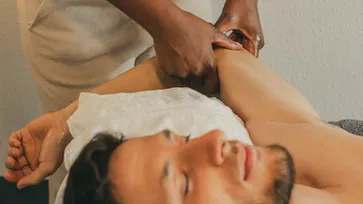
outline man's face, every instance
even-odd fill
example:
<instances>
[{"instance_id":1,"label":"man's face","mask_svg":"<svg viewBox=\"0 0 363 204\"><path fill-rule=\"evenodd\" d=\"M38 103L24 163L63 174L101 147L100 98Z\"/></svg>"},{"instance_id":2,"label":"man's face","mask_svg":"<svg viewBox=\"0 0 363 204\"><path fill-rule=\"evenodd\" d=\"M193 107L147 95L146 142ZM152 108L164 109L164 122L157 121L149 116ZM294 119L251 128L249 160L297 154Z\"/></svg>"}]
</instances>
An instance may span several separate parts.
<instances>
[{"instance_id":1,"label":"man's face","mask_svg":"<svg viewBox=\"0 0 363 204\"><path fill-rule=\"evenodd\" d=\"M236 141L227 141L221 131L212 131L203 136L189 141L183 136L179 136L168 131L164 131L155 135L130 140L119 146L112 155L109 164L109 177L113 184L113 193L118 200L125 204L141 204L145 203L174 204L188 203L193 204L231 204L276 203L287 204L290 197L292 187L294 183L295 174L292 159L288 152L281 147L277 146L266 147L248 146Z\"/></svg>"}]
</instances>

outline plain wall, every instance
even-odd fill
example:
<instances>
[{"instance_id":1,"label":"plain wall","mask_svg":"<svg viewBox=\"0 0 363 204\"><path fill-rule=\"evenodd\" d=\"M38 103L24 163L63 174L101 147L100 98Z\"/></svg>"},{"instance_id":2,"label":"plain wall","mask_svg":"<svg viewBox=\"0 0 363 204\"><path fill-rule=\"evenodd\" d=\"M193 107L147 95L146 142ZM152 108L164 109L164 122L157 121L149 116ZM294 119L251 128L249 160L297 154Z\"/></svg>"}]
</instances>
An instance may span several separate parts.
<instances>
[{"instance_id":1,"label":"plain wall","mask_svg":"<svg viewBox=\"0 0 363 204\"><path fill-rule=\"evenodd\" d=\"M30 73L24 58L20 37L18 21L18 15L15 0L0 0L0 170L1 176L5 169L4 163L7 157L8 137L12 132L19 129L25 125L35 117L41 114L41 111L34 84L31 78Z\"/></svg>"},{"instance_id":2,"label":"plain wall","mask_svg":"<svg viewBox=\"0 0 363 204\"><path fill-rule=\"evenodd\" d=\"M274 69L278 73L299 89L309 100L318 111L323 119L334 120L346 118L363 119L363 1L358 0L265 0L260 0L261 15L267 43L260 58Z\"/></svg>"},{"instance_id":3,"label":"plain wall","mask_svg":"<svg viewBox=\"0 0 363 204\"><path fill-rule=\"evenodd\" d=\"M269 65L278 73L298 88L311 102L325 120L337 120L345 118L363 119L363 88L362 84L363 72L363 2L359 0L304 0L260 0L260 12L266 40L266 44L260 56L263 61ZM10 133L22 127L35 117L41 114L39 103L35 89L22 52L17 19L16 1L0 0L0 138L0 174L5 170L3 163L7 156L7 139ZM215 6L216 13L220 10L220 6ZM217 0L221 6L222 0Z\"/></svg>"},{"instance_id":4,"label":"plain wall","mask_svg":"<svg viewBox=\"0 0 363 204\"><path fill-rule=\"evenodd\" d=\"M272 67L274 71L283 77L301 91L309 100L317 110L324 120L336 120L348 118L363 119L363 1L357 0L259 0L259 7L261 20L265 36L266 43L260 55L261 60ZM214 8L217 13L225 0L217 0L219 5Z\"/></svg>"}]
</instances>

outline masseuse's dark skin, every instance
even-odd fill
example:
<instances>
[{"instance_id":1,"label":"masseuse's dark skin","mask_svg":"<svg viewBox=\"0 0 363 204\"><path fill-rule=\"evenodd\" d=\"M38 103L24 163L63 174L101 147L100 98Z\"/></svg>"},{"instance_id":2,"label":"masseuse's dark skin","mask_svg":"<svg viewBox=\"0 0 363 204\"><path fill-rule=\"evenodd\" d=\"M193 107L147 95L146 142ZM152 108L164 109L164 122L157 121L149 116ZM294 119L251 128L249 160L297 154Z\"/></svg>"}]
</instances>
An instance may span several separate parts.
<instances>
[{"instance_id":1,"label":"masseuse's dark skin","mask_svg":"<svg viewBox=\"0 0 363 204\"><path fill-rule=\"evenodd\" d=\"M218 79L216 75L215 58L213 51L213 46L222 47L233 50L240 49L242 46L223 35L228 31L232 30L239 34L241 44L250 52L256 56L264 44L264 41L257 6L257 0L227 0L222 13L215 26L191 14L180 9L170 0L134 0L130 1L120 0L108 0L114 5L146 29L153 38L156 52L158 59L159 65L168 75L189 79L197 77L208 76L205 82L207 89L213 90L218 83Z\"/></svg>"},{"instance_id":2,"label":"masseuse's dark skin","mask_svg":"<svg viewBox=\"0 0 363 204\"><path fill-rule=\"evenodd\" d=\"M257 0L227 0L221 15L215 25L217 29L224 33L231 30L234 31L234 36L243 46L249 52L257 57L261 48L264 46L264 37L260 20L258 9Z\"/></svg>"}]
</instances>

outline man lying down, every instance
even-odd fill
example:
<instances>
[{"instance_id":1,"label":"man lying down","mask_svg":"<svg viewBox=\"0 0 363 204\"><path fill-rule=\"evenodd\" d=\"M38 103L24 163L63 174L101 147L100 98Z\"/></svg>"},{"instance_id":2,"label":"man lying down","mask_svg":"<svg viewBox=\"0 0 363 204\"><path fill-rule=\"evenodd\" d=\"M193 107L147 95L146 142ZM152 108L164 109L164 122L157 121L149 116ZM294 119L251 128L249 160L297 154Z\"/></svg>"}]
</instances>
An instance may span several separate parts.
<instances>
[{"instance_id":1,"label":"man lying down","mask_svg":"<svg viewBox=\"0 0 363 204\"><path fill-rule=\"evenodd\" d=\"M341 129L333 127L319 120L319 116L309 103L299 92L276 75L265 65L246 51L216 50L216 55L222 104L187 88L162 89L180 86L176 80L168 77L158 70L155 60L151 60L137 67L95 90L94 93L107 94L125 92L121 94L102 96L85 94L81 97L78 110L73 114L79 104L76 102L58 113L58 124L72 116L69 120L69 128L62 129L55 140L48 136L48 146L52 146L54 155L61 155L65 147L72 138L68 132L72 133L75 138L68 146L65 155L65 163L72 166L69 171L63 198L65 203L97 203L140 204L144 203L253 204L333 204L337 203L361 204L363 200L361 190L363 186L363 139L350 134ZM40 173L42 164L54 162L54 167L59 167L61 162L56 161L62 156L50 156L41 149L29 146L41 156L35 157L39 162L34 166L30 158L24 164L16 165L12 162L27 155L26 145L18 145L26 140L24 135L14 133L9 140L10 148L18 148L20 153L10 156L6 166L11 170L4 175L8 180L16 182L21 187L36 183L42 178L54 172L56 168L48 168L48 173ZM242 120L241 124L234 113ZM132 94L124 93L139 92Z\"/></svg>"}]
</instances>

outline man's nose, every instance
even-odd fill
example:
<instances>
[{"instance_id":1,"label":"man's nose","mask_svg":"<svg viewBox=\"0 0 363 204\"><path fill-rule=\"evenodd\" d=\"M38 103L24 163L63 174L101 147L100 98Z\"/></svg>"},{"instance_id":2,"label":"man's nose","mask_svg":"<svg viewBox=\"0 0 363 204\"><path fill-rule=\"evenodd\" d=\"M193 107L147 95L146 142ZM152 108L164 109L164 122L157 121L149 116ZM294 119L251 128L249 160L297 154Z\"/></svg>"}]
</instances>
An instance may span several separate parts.
<instances>
[{"instance_id":1,"label":"man's nose","mask_svg":"<svg viewBox=\"0 0 363 204\"><path fill-rule=\"evenodd\" d=\"M197 155L195 155L196 157L200 156L205 158L210 164L218 166L222 165L224 161L224 157L228 154L226 154L228 150L229 146L226 140L222 131L218 130L214 130L214 131L209 132L194 141L195 142L194 147Z\"/></svg>"}]
</instances>

